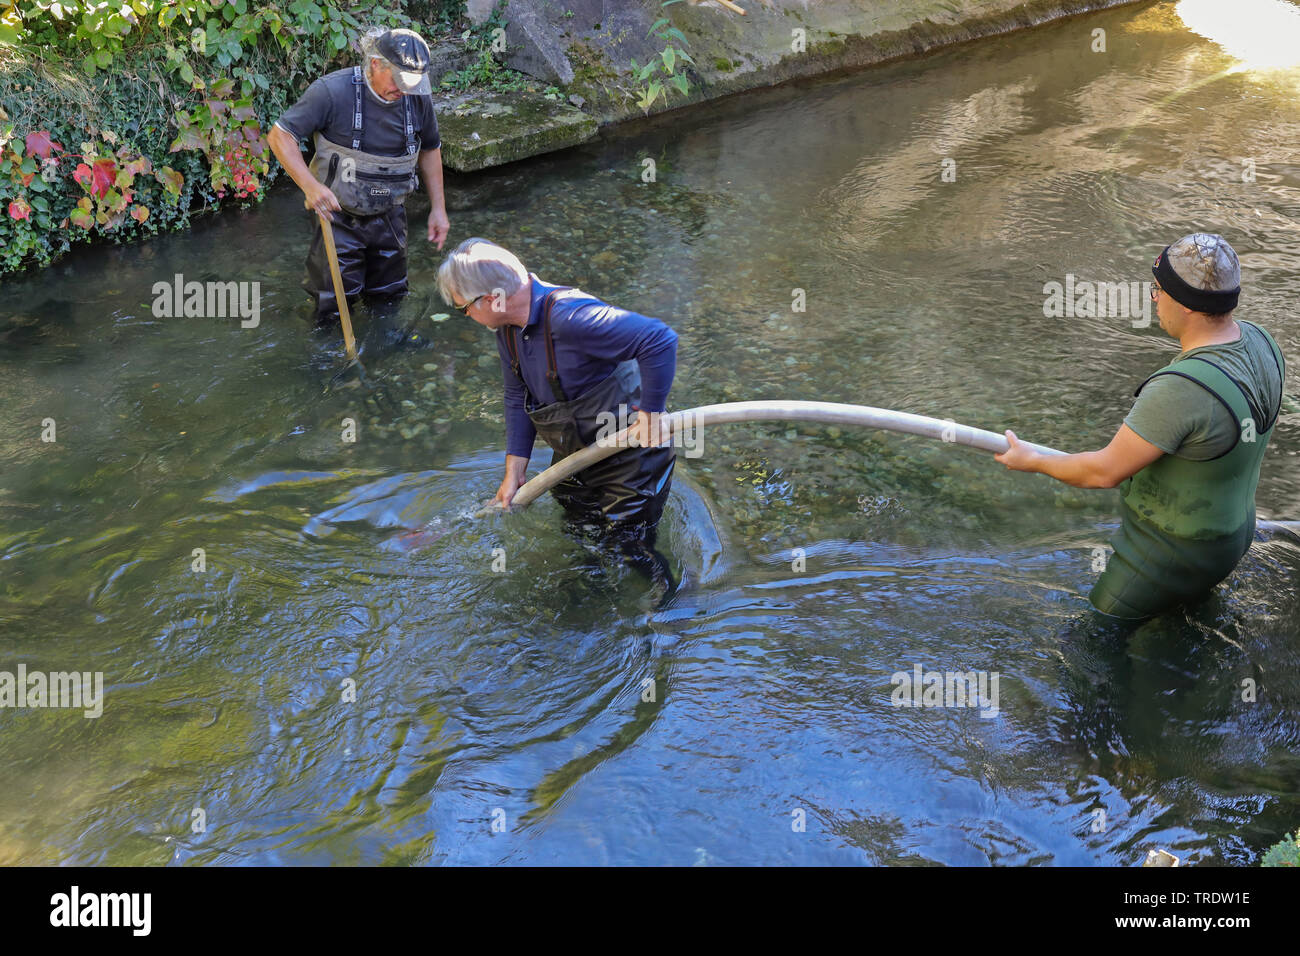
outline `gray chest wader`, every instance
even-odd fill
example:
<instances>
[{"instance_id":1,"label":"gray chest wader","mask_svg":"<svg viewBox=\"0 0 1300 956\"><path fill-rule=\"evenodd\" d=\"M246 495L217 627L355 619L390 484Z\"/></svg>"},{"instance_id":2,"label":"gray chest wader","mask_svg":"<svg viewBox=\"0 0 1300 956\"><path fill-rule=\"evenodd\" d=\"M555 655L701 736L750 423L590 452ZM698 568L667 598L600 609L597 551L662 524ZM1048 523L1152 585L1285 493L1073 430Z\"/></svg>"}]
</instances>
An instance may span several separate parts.
<instances>
[{"instance_id":1,"label":"gray chest wader","mask_svg":"<svg viewBox=\"0 0 1300 956\"><path fill-rule=\"evenodd\" d=\"M1129 619L1143 619L1203 597L1231 573L1252 543L1255 531L1255 492L1265 451L1280 411L1281 394L1274 410L1254 408L1242 386L1217 365L1205 358L1191 357L1176 362L1147 379L1135 392L1135 397L1154 376L1176 375L1197 383L1219 401L1242 426L1248 419L1254 423L1254 441L1244 439L1240 429L1234 447L1212 460L1195 461L1166 454L1121 484L1121 526L1110 542L1114 553L1089 597L1094 606L1108 615ZM1265 335L1284 382L1284 360L1272 336Z\"/></svg>"},{"instance_id":2,"label":"gray chest wader","mask_svg":"<svg viewBox=\"0 0 1300 956\"><path fill-rule=\"evenodd\" d=\"M555 486L552 493L571 515L601 516L608 523L632 529L636 525L651 530L660 517L670 486L676 457L672 445L645 449L633 447L616 453ZM554 463L593 443L601 427L598 416L603 412L617 414L620 404L630 410L640 396L640 371L635 360L619 364L611 375L578 398L569 399L562 388L557 370L550 324L551 307L557 294L571 290L556 290L548 294L542 306L542 330L547 351L548 379L555 401L540 405L529 390L522 373L516 327L508 325L506 342L513 371L524 387L527 413L542 438L554 450Z\"/></svg>"},{"instance_id":3,"label":"gray chest wader","mask_svg":"<svg viewBox=\"0 0 1300 956\"><path fill-rule=\"evenodd\" d=\"M406 151L404 156L384 157L362 151L364 124L364 77L361 67L354 67L353 80L354 101L351 148L338 146L317 131L314 137L315 153L308 167L315 178L336 194L344 214L335 214L332 226L346 295L400 296L407 291L405 198L416 188L419 142L415 134L410 99L403 97ZM307 262L307 277L303 287L316 298L318 320L338 310L319 222L314 216L315 228Z\"/></svg>"}]
</instances>

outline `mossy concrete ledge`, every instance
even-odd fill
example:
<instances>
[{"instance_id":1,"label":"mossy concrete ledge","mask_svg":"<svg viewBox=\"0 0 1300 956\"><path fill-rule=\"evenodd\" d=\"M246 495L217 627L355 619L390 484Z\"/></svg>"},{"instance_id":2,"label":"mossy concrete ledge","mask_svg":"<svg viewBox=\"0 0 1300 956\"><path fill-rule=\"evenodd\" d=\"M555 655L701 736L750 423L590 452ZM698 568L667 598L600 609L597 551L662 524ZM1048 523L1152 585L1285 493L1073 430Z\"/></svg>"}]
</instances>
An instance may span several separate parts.
<instances>
[{"instance_id":1,"label":"mossy concrete ledge","mask_svg":"<svg viewBox=\"0 0 1300 956\"><path fill-rule=\"evenodd\" d=\"M473 92L440 99L437 106L444 164L455 171L469 172L576 145L593 138L599 129L596 118L570 105L550 99L539 93L517 92L504 93Z\"/></svg>"},{"instance_id":2,"label":"mossy concrete ledge","mask_svg":"<svg viewBox=\"0 0 1300 956\"><path fill-rule=\"evenodd\" d=\"M1026 28L1076 15L1136 3L1144 0L736 0L746 12L743 17L710 0L661 6L660 0L508 0L505 10L508 65L562 90L567 98L526 93L436 95L447 166L456 171L472 171L575 145L595 136L598 127L644 117L632 94L642 86L633 75L631 63L645 64L659 55L666 42L650 32L661 16L682 33L694 65L687 68L690 94L659 99L649 112L656 113L778 83L918 55L951 44ZM469 16L480 22L490 16L495 0L468 0Z\"/></svg>"}]
</instances>

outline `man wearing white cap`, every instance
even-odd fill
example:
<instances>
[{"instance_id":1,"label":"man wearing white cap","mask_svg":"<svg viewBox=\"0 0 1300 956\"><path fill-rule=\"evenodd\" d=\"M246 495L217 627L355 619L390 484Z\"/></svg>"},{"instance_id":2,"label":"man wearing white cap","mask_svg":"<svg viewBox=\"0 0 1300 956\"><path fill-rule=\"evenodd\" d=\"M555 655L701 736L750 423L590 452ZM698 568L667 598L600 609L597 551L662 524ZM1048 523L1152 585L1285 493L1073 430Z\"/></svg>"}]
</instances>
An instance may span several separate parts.
<instances>
[{"instance_id":1,"label":"man wearing white cap","mask_svg":"<svg viewBox=\"0 0 1300 956\"><path fill-rule=\"evenodd\" d=\"M441 250L449 229L443 193L440 139L430 91L428 46L417 33L403 29L370 31L360 42L365 64L341 69L314 81L303 96L276 121L267 142L286 171L303 192L309 208L331 219L345 293L349 299L362 294L391 298L407 293L405 198L418 186L417 169L422 175L431 206L426 237ZM338 314L320 223L316 220L303 287L315 298L317 322L327 322ZM309 166L304 162L298 143L311 137L316 150Z\"/></svg>"},{"instance_id":2,"label":"man wearing white cap","mask_svg":"<svg viewBox=\"0 0 1300 956\"><path fill-rule=\"evenodd\" d=\"M1255 532L1255 494L1265 450L1281 409L1286 363L1275 341L1262 327L1233 317L1241 291L1238 255L1221 235L1194 232L1167 247L1155 260L1152 294L1163 331L1180 341L1180 355L1137 387L1135 404L1109 446L1098 451L1062 456L1045 456L1027 449L1007 430L1010 449L995 457L1010 469L1043 473L1079 488L1121 488L1121 523L1111 542L1113 553L1089 600L1106 615L1137 621L1204 596L1231 573L1250 546Z\"/></svg>"}]
</instances>

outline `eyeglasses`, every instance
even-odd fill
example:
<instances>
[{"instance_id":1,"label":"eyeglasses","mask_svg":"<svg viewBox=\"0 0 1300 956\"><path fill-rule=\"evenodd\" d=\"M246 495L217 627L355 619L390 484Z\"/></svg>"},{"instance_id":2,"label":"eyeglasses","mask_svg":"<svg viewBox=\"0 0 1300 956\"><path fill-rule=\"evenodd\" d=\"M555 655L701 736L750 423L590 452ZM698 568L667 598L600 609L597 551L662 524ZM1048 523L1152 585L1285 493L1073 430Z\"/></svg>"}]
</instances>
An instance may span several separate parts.
<instances>
[{"instance_id":1,"label":"eyeglasses","mask_svg":"<svg viewBox=\"0 0 1300 956\"><path fill-rule=\"evenodd\" d=\"M1150 296L1153 302L1158 299L1159 293L1163 291L1161 287L1154 280L1151 284L1151 289Z\"/></svg>"},{"instance_id":2,"label":"eyeglasses","mask_svg":"<svg viewBox=\"0 0 1300 956\"><path fill-rule=\"evenodd\" d=\"M484 293L471 300L462 306L458 305L453 305L457 310L468 316L469 309L480 299L491 294L489 293Z\"/></svg>"}]
</instances>

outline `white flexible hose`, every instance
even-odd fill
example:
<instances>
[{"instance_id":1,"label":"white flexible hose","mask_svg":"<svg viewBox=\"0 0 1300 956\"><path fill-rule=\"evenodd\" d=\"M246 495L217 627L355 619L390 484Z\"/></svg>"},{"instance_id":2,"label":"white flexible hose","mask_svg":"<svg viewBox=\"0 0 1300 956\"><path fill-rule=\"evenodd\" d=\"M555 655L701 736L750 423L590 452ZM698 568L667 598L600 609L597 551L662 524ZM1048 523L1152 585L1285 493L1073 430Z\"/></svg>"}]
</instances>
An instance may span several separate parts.
<instances>
[{"instance_id":1,"label":"white flexible hose","mask_svg":"<svg viewBox=\"0 0 1300 956\"><path fill-rule=\"evenodd\" d=\"M1009 444L1003 435L950 421L874 407L813 401L752 401L709 405L661 415L662 427L673 436L689 428L697 441L700 429L719 424L759 421L795 421L872 428L922 436L995 453L1005 452ZM628 446L625 429L556 463L522 485L514 497L511 507L525 507L561 481ZM1027 447L1044 454L1061 455L1058 450L1024 441ZM489 507L479 513L491 513L496 507Z\"/></svg>"}]
</instances>

